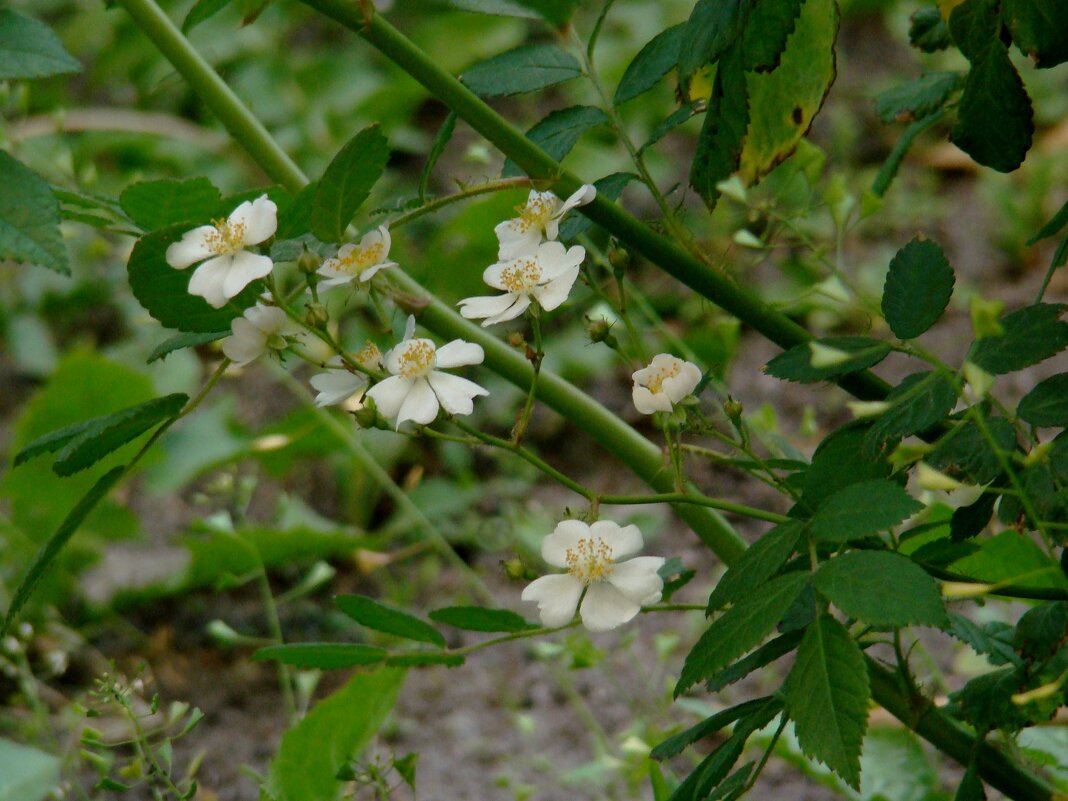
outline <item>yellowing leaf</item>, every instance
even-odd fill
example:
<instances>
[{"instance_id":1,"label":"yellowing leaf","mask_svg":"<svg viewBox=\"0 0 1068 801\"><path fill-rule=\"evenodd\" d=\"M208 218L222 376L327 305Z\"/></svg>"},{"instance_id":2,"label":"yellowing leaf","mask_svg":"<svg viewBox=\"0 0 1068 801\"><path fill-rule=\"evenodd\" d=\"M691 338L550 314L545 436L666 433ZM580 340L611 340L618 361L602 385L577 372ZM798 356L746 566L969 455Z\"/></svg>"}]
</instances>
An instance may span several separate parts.
<instances>
[{"instance_id":1,"label":"yellowing leaf","mask_svg":"<svg viewBox=\"0 0 1068 801\"><path fill-rule=\"evenodd\" d=\"M740 162L740 174L746 185L752 185L790 155L808 130L836 75L836 65L834 48L840 17L835 0L807 0L777 68L769 73L746 73L750 113L750 124Z\"/></svg>"}]
</instances>

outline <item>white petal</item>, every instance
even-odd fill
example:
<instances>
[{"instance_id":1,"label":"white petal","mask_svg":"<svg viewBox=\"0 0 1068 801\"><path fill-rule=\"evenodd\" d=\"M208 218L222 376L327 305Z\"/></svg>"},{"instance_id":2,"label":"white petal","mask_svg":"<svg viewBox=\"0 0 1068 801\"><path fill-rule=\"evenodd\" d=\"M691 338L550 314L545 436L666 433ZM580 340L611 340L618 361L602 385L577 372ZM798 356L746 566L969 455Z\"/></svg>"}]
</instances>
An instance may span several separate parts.
<instances>
[{"instance_id":1,"label":"white petal","mask_svg":"<svg viewBox=\"0 0 1068 801\"><path fill-rule=\"evenodd\" d=\"M509 291L501 279L503 270L511 265L511 260L504 260L490 265L483 271L483 281L492 288L504 291Z\"/></svg>"},{"instance_id":2,"label":"white petal","mask_svg":"<svg viewBox=\"0 0 1068 801\"><path fill-rule=\"evenodd\" d=\"M627 622L636 616L640 610L640 606L629 599L614 586L605 582L594 582L589 587L580 609L583 625L592 632L603 632L617 627Z\"/></svg>"},{"instance_id":3,"label":"white petal","mask_svg":"<svg viewBox=\"0 0 1068 801\"><path fill-rule=\"evenodd\" d=\"M258 304L245 311L244 316L249 322L265 335L279 333L288 328L289 319L286 314L281 308Z\"/></svg>"},{"instance_id":4,"label":"white petal","mask_svg":"<svg viewBox=\"0 0 1068 801\"><path fill-rule=\"evenodd\" d=\"M503 295L470 297L462 300L458 303L461 315L467 319L478 319L492 316L500 313L511 307L516 296L510 292Z\"/></svg>"},{"instance_id":5,"label":"white petal","mask_svg":"<svg viewBox=\"0 0 1068 801\"><path fill-rule=\"evenodd\" d=\"M442 407L450 414L469 415L473 410L473 397L478 396L485 396L489 394L488 390L471 381L464 378L439 371L431 371L426 378L437 397Z\"/></svg>"},{"instance_id":6,"label":"white petal","mask_svg":"<svg viewBox=\"0 0 1068 801\"><path fill-rule=\"evenodd\" d=\"M391 238L387 226L379 226L378 228L368 232L361 239L359 245L361 250L380 244L382 245L382 259L384 260L388 255L391 244Z\"/></svg>"},{"instance_id":7,"label":"white petal","mask_svg":"<svg viewBox=\"0 0 1068 801\"><path fill-rule=\"evenodd\" d=\"M195 270L190 280L188 288L189 293L202 297L214 308L221 308L229 299L224 290L224 283L233 259L233 254L226 254L206 261Z\"/></svg>"},{"instance_id":8,"label":"white petal","mask_svg":"<svg viewBox=\"0 0 1068 801\"><path fill-rule=\"evenodd\" d=\"M658 412L669 412L673 409L670 399L663 393L653 393L646 387L635 383L632 389L632 400L637 411L643 414L652 414Z\"/></svg>"},{"instance_id":9,"label":"white petal","mask_svg":"<svg viewBox=\"0 0 1068 801\"><path fill-rule=\"evenodd\" d=\"M582 246L576 245L567 250L558 242L547 242L540 246L537 254L539 266L542 270L542 281L547 281L579 267L587 254Z\"/></svg>"},{"instance_id":10,"label":"white petal","mask_svg":"<svg viewBox=\"0 0 1068 801\"><path fill-rule=\"evenodd\" d=\"M404 333L403 340L409 340L413 337L416 325L415 316L410 314L407 319Z\"/></svg>"},{"instance_id":11,"label":"white petal","mask_svg":"<svg viewBox=\"0 0 1068 801\"><path fill-rule=\"evenodd\" d=\"M567 552L577 546L580 539L590 537L590 526L579 520L569 519L559 522L552 533L546 536L542 543L541 552L542 558L549 564L556 567L567 567Z\"/></svg>"},{"instance_id":12,"label":"white petal","mask_svg":"<svg viewBox=\"0 0 1068 801\"><path fill-rule=\"evenodd\" d=\"M566 574L544 576L535 580L525 588L521 596L524 601L538 602L540 619L545 626L554 627L565 625L572 620L575 614L582 589L582 584L571 576Z\"/></svg>"},{"instance_id":13,"label":"white petal","mask_svg":"<svg viewBox=\"0 0 1068 801\"><path fill-rule=\"evenodd\" d=\"M403 422L410 420L421 425L426 425L434 421L439 411L439 401L432 388L425 378L419 378L414 380L410 389L397 415L396 424L398 429Z\"/></svg>"},{"instance_id":14,"label":"white petal","mask_svg":"<svg viewBox=\"0 0 1068 801\"><path fill-rule=\"evenodd\" d=\"M597 192L596 187L591 184L584 184L570 196L564 202L561 208L561 212L565 212L573 208L591 203L595 199Z\"/></svg>"},{"instance_id":15,"label":"white petal","mask_svg":"<svg viewBox=\"0 0 1068 801\"><path fill-rule=\"evenodd\" d=\"M604 540L612 549L611 559L616 560L625 558L640 551L643 545L643 539L639 528L635 524L621 527L613 521L601 520L594 523L590 526L591 534Z\"/></svg>"},{"instance_id":16,"label":"white petal","mask_svg":"<svg viewBox=\"0 0 1068 801\"><path fill-rule=\"evenodd\" d=\"M532 302L530 296L524 294L522 295L516 295L513 304L503 311L495 315L488 317L483 321L482 326L484 327L515 319L523 314Z\"/></svg>"},{"instance_id":17,"label":"white petal","mask_svg":"<svg viewBox=\"0 0 1068 801\"><path fill-rule=\"evenodd\" d=\"M665 558L645 556L615 564L607 580L629 599L642 606L657 603L660 599L663 588L663 580L657 572L665 562Z\"/></svg>"},{"instance_id":18,"label":"white petal","mask_svg":"<svg viewBox=\"0 0 1068 801\"><path fill-rule=\"evenodd\" d=\"M662 391L672 402L676 403L692 393L701 379L701 373L699 368L691 362L680 360L680 371L678 375L665 379L662 385Z\"/></svg>"},{"instance_id":19,"label":"white petal","mask_svg":"<svg viewBox=\"0 0 1068 801\"><path fill-rule=\"evenodd\" d=\"M226 338L221 345L224 355L239 366L247 364L265 353L267 337L244 317L238 317L231 322L232 336Z\"/></svg>"},{"instance_id":20,"label":"white petal","mask_svg":"<svg viewBox=\"0 0 1068 801\"><path fill-rule=\"evenodd\" d=\"M168 264L177 269L184 269L214 254L213 250L208 246L208 235L217 233L215 227L211 225L204 225L186 232L179 241L172 244L168 247L165 256Z\"/></svg>"},{"instance_id":21,"label":"white petal","mask_svg":"<svg viewBox=\"0 0 1068 801\"><path fill-rule=\"evenodd\" d=\"M484 361L484 351L480 345L457 339L446 344L437 349L436 356L436 366L443 368L452 368L460 366L480 364Z\"/></svg>"},{"instance_id":22,"label":"white petal","mask_svg":"<svg viewBox=\"0 0 1068 801\"><path fill-rule=\"evenodd\" d=\"M544 310L549 311L554 310L566 301L573 286L579 274L579 267L574 267L545 284L532 290L532 294Z\"/></svg>"},{"instance_id":23,"label":"white petal","mask_svg":"<svg viewBox=\"0 0 1068 801\"><path fill-rule=\"evenodd\" d=\"M233 254L231 264L223 283L223 291L228 299L236 296L250 283L269 274L273 268L273 262L268 256L260 255L242 250Z\"/></svg>"},{"instance_id":24,"label":"white petal","mask_svg":"<svg viewBox=\"0 0 1068 801\"><path fill-rule=\"evenodd\" d=\"M413 380L398 376L391 376L369 388L366 394L375 401L377 410L387 419L396 418L411 388Z\"/></svg>"},{"instance_id":25,"label":"white petal","mask_svg":"<svg viewBox=\"0 0 1068 801\"><path fill-rule=\"evenodd\" d=\"M245 245L253 245L261 243L273 236L277 228L277 205L264 194L255 200L242 202L229 216L228 221L231 225L244 224L245 228L243 240Z\"/></svg>"},{"instance_id":26,"label":"white petal","mask_svg":"<svg viewBox=\"0 0 1068 801\"><path fill-rule=\"evenodd\" d=\"M498 258L502 261L509 261L534 252L542 240L542 231L537 228L523 230L514 224L517 220L508 220L497 225L494 229L499 241L499 247Z\"/></svg>"},{"instance_id":27,"label":"white petal","mask_svg":"<svg viewBox=\"0 0 1068 801\"><path fill-rule=\"evenodd\" d=\"M341 370L333 370L314 375L310 379L311 386L318 392L315 401L317 406L327 406L342 403L366 385L366 378Z\"/></svg>"},{"instance_id":28,"label":"white petal","mask_svg":"<svg viewBox=\"0 0 1068 801\"><path fill-rule=\"evenodd\" d=\"M380 271L387 268L399 266L396 262L390 261L387 260L369 267L359 274L358 279L361 282L367 282L376 274Z\"/></svg>"}]
</instances>

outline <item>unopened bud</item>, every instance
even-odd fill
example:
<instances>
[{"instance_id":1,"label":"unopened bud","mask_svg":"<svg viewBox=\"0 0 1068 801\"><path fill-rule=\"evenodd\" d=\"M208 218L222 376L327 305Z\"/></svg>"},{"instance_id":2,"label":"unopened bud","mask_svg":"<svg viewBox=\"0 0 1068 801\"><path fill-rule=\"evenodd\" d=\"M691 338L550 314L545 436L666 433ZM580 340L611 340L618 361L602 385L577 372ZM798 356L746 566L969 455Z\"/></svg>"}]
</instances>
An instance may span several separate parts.
<instances>
[{"instance_id":1,"label":"unopened bud","mask_svg":"<svg viewBox=\"0 0 1068 801\"><path fill-rule=\"evenodd\" d=\"M510 332L507 338L509 345L516 348L525 348L526 344L524 336L518 332Z\"/></svg>"},{"instance_id":2,"label":"unopened bud","mask_svg":"<svg viewBox=\"0 0 1068 801\"><path fill-rule=\"evenodd\" d=\"M309 327L315 329L322 328L330 318L326 309L321 303L311 303L306 306L305 311L304 320Z\"/></svg>"},{"instance_id":3,"label":"unopened bud","mask_svg":"<svg viewBox=\"0 0 1068 801\"><path fill-rule=\"evenodd\" d=\"M501 566L509 580L515 581L530 580L537 577L537 574L525 565L519 557L514 557L509 559L500 561Z\"/></svg>"},{"instance_id":4,"label":"unopened bud","mask_svg":"<svg viewBox=\"0 0 1068 801\"><path fill-rule=\"evenodd\" d=\"M740 424L743 411L743 404L737 400L729 399L723 406L724 412L727 416L736 426Z\"/></svg>"},{"instance_id":5,"label":"unopened bud","mask_svg":"<svg viewBox=\"0 0 1068 801\"><path fill-rule=\"evenodd\" d=\"M611 332L613 324L603 318L592 319L587 317L585 321L585 330L587 335L591 342L598 343L603 343L614 349L618 347L618 342Z\"/></svg>"},{"instance_id":6,"label":"unopened bud","mask_svg":"<svg viewBox=\"0 0 1068 801\"><path fill-rule=\"evenodd\" d=\"M357 424L362 428L366 429L386 427L385 421L379 417L374 399L366 395L363 398L362 405L353 414Z\"/></svg>"},{"instance_id":7,"label":"unopened bud","mask_svg":"<svg viewBox=\"0 0 1068 801\"><path fill-rule=\"evenodd\" d=\"M608 257L610 263L617 277L621 276L629 266L630 262L630 254L628 250L620 246L616 245L609 250Z\"/></svg>"},{"instance_id":8,"label":"unopened bud","mask_svg":"<svg viewBox=\"0 0 1068 801\"><path fill-rule=\"evenodd\" d=\"M317 272L321 264L320 258L316 253L306 250L299 256L297 263L298 269L305 274L311 274Z\"/></svg>"}]
</instances>

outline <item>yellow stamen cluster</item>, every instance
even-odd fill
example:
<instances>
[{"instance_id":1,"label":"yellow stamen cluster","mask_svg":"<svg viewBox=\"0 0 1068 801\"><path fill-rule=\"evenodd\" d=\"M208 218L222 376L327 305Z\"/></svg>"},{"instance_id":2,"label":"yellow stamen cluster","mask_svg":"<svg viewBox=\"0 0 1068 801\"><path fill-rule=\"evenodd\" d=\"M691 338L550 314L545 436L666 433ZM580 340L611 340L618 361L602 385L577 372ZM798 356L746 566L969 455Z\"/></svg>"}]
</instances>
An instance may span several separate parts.
<instances>
[{"instance_id":1,"label":"yellow stamen cluster","mask_svg":"<svg viewBox=\"0 0 1068 801\"><path fill-rule=\"evenodd\" d=\"M525 233L533 229L542 227L552 216L556 208L556 198L549 193L537 194L523 206L517 206L516 210L520 216L513 221L513 225L521 232Z\"/></svg>"},{"instance_id":2,"label":"yellow stamen cluster","mask_svg":"<svg viewBox=\"0 0 1068 801\"><path fill-rule=\"evenodd\" d=\"M660 368L645 386L654 394L660 393L664 382L670 378L677 376L680 372L680 366L678 362L674 362L668 369Z\"/></svg>"},{"instance_id":3,"label":"yellow stamen cluster","mask_svg":"<svg viewBox=\"0 0 1068 801\"><path fill-rule=\"evenodd\" d=\"M205 241L209 250L216 254L220 255L234 252L243 248L245 244L246 226L243 222L231 222L224 219L211 220L215 230L207 234Z\"/></svg>"},{"instance_id":4,"label":"yellow stamen cluster","mask_svg":"<svg viewBox=\"0 0 1068 801\"><path fill-rule=\"evenodd\" d=\"M566 550L565 559L569 574L587 586L595 581L604 581L612 572L612 550L602 537L580 538L575 547Z\"/></svg>"},{"instance_id":5,"label":"yellow stamen cluster","mask_svg":"<svg viewBox=\"0 0 1068 801\"><path fill-rule=\"evenodd\" d=\"M405 347L399 358L399 375L408 378L415 378L423 375L433 367L436 349L433 344L425 340L411 340Z\"/></svg>"},{"instance_id":6,"label":"yellow stamen cluster","mask_svg":"<svg viewBox=\"0 0 1068 801\"><path fill-rule=\"evenodd\" d=\"M530 259L521 259L512 265L502 269L500 279L502 284L508 291L517 293L526 292L534 288L542 278L542 270L537 261Z\"/></svg>"},{"instance_id":7,"label":"yellow stamen cluster","mask_svg":"<svg viewBox=\"0 0 1068 801\"><path fill-rule=\"evenodd\" d=\"M366 369L382 369L383 363L383 355L381 351L375 343L368 341L363 348L354 355L355 362Z\"/></svg>"},{"instance_id":8,"label":"yellow stamen cluster","mask_svg":"<svg viewBox=\"0 0 1068 801\"><path fill-rule=\"evenodd\" d=\"M377 243L364 247L354 247L346 256L334 258L332 266L336 271L355 274L381 261L384 248L382 243Z\"/></svg>"}]
</instances>

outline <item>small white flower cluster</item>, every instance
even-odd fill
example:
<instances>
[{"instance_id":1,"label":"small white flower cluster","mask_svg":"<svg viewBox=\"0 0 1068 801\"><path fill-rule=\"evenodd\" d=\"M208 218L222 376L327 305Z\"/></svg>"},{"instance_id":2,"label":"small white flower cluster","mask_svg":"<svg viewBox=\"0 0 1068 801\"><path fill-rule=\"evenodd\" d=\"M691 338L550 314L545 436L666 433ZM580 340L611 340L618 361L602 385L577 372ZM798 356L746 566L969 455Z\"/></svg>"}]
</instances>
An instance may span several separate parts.
<instances>
[{"instance_id":1,"label":"small white flower cluster","mask_svg":"<svg viewBox=\"0 0 1068 801\"><path fill-rule=\"evenodd\" d=\"M531 191L524 207L517 208L519 216L501 223L494 228L499 242L498 261L484 270L483 281L504 294L466 298L459 303L461 316L470 319L483 319L482 325L487 326L517 318L535 302L546 311L554 310L566 300L579 273L580 266L585 257L585 248L576 245L566 249L557 240L560 222L571 209L590 202L596 197L596 189L591 185L584 185L563 202L551 192Z\"/></svg>"},{"instance_id":2,"label":"small white flower cluster","mask_svg":"<svg viewBox=\"0 0 1068 801\"><path fill-rule=\"evenodd\" d=\"M700 382L702 377L701 370L694 364L664 352L653 357L650 365L633 373L632 400L637 410L643 414L653 414L657 412L671 412L675 405L691 394Z\"/></svg>"}]
</instances>

